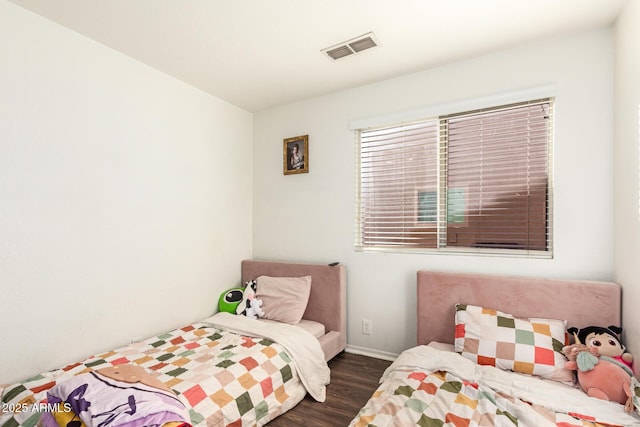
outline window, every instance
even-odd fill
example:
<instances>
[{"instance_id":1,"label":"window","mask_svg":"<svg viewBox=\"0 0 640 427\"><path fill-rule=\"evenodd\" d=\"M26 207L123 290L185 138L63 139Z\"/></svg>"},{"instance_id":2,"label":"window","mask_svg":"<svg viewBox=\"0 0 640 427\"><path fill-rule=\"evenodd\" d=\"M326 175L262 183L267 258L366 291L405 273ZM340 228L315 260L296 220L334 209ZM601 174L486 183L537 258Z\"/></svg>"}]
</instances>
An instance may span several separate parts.
<instances>
[{"instance_id":1,"label":"window","mask_svg":"<svg viewBox=\"0 0 640 427\"><path fill-rule=\"evenodd\" d=\"M425 249L429 250L485 252L551 256L551 165L553 97L454 114L386 127L357 129L359 155L357 233L356 247L361 250Z\"/></svg>"}]
</instances>

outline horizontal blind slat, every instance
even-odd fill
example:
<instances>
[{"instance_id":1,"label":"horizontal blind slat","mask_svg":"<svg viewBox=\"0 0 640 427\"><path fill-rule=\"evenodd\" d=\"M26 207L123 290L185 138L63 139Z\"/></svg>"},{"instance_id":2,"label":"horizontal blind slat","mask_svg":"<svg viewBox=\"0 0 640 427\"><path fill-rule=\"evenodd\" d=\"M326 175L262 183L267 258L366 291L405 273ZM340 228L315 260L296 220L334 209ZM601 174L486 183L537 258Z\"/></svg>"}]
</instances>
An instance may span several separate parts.
<instances>
[{"instance_id":1,"label":"horizontal blind slat","mask_svg":"<svg viewBox=\"0 0 640 427\"><path fill-rule=\"evenodd\" d=\"M450 115L424 121L359 131L358 146L357 247L412 247L435 248L440 244L461 247L549 251L551 239L550 195L549 190L550 141L554 100L550 98Z\"/></svg>"}]
</instances>

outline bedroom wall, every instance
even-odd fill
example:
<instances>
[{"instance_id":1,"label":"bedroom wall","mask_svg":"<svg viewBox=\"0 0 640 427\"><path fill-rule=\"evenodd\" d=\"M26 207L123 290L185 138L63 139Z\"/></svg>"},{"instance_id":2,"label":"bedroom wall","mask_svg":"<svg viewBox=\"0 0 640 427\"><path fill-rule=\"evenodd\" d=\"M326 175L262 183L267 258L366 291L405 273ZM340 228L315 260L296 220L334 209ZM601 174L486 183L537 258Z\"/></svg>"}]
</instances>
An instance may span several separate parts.
<instances>
[{"instance_id":1,"label":"bedroom wall","mask_svg":"<svg viewBox=\"0 0 640 427\"><path fill-rule=\"evenodd\" d=\"M614 165L615 253L615 280L623 286L623 332L625 342L630 352L638 357L640 353L640 313L637 308L640 303L640 265L637 260L640 252L640 79L640 29L637 24L640 20L640 2L630 1L626 6L617 23L615 31L615 114Z\"/></svg>"},{"instance_id":2,"label":"bedroom wall","mask_svg":"<svg viewBox=\"0 0 640 427\"><path fill-rule=\"evenodd\" d=\"M256 258L300 260L315 262L340 261L348 267L348 342L351 350L389 357L416 343L415 278L417 269L426 269L605 280L613 280L613 150L612 146L613 98L613 34L611 29L603 29L506 50L385 81L260 112L254 116L254 232L253 253ZM556 85L556 116L554 162L554 259L536 259L434 254L361 253L354 251L355 162L354 133L349 130L350 121L511 92L546 85ZM283 176L282 171L282 139L303 134L309 134L309 174ZM361 319L372 320L373 334L369 336L361 333ZM335 67L345 67L356 57L336 62Z\"/></svg>"},{"instance_id":3,"label":"bedroom wall","mask_svg":"<svg viewBox=\"0 0 640 427\"><path fill-rule=\"evenodd\" d=\"M252 115L14 5L0 0L0 175L0 385L129 343L203 318L213 313L220 292L240 283L240 260L251 256L251 186Z\"/></svg>"}]
</instances>

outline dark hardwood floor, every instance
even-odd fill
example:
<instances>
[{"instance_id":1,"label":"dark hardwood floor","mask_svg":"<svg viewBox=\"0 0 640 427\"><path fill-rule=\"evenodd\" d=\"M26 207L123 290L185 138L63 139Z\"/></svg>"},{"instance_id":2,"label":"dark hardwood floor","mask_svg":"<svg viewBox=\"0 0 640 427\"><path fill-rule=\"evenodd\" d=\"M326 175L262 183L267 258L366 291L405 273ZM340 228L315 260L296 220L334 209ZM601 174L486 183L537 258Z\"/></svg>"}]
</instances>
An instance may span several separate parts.
<instances>
[{"instance_id":1,"label":"dark hardwood floor","mask_svg":"<svg viewBox=\"0 0 640 427\"><path fill-rule=\"evenodd\" d=\"M327 387L327 397L324 403L317 402L308 395L294 408L267 424L268 427L293 427L297 426L312 427L346 427L377 388L379 379L384 371L392 362L344 352L337 356L328 363L331 370L331 382Z\"/></svg>"}]
</instances>

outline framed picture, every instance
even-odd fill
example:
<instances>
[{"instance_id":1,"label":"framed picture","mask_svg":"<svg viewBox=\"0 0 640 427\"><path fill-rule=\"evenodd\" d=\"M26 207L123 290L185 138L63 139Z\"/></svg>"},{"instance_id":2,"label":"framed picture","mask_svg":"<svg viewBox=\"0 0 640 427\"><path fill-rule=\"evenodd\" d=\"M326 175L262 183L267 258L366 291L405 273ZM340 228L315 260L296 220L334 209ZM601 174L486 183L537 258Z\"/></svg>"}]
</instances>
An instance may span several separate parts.
<instances>
[{"instance_id":1,"label":"framed picture","mask_svg":"<svg viewBox=\"0 0 640 427\"><path fill-rule=\"evenodd\" d=\"M295 137L284 139L283 148L283 171L285 175L291 174L308 173L309 160L308 135L304 135Z\"/></svg>"}]
</instances>

